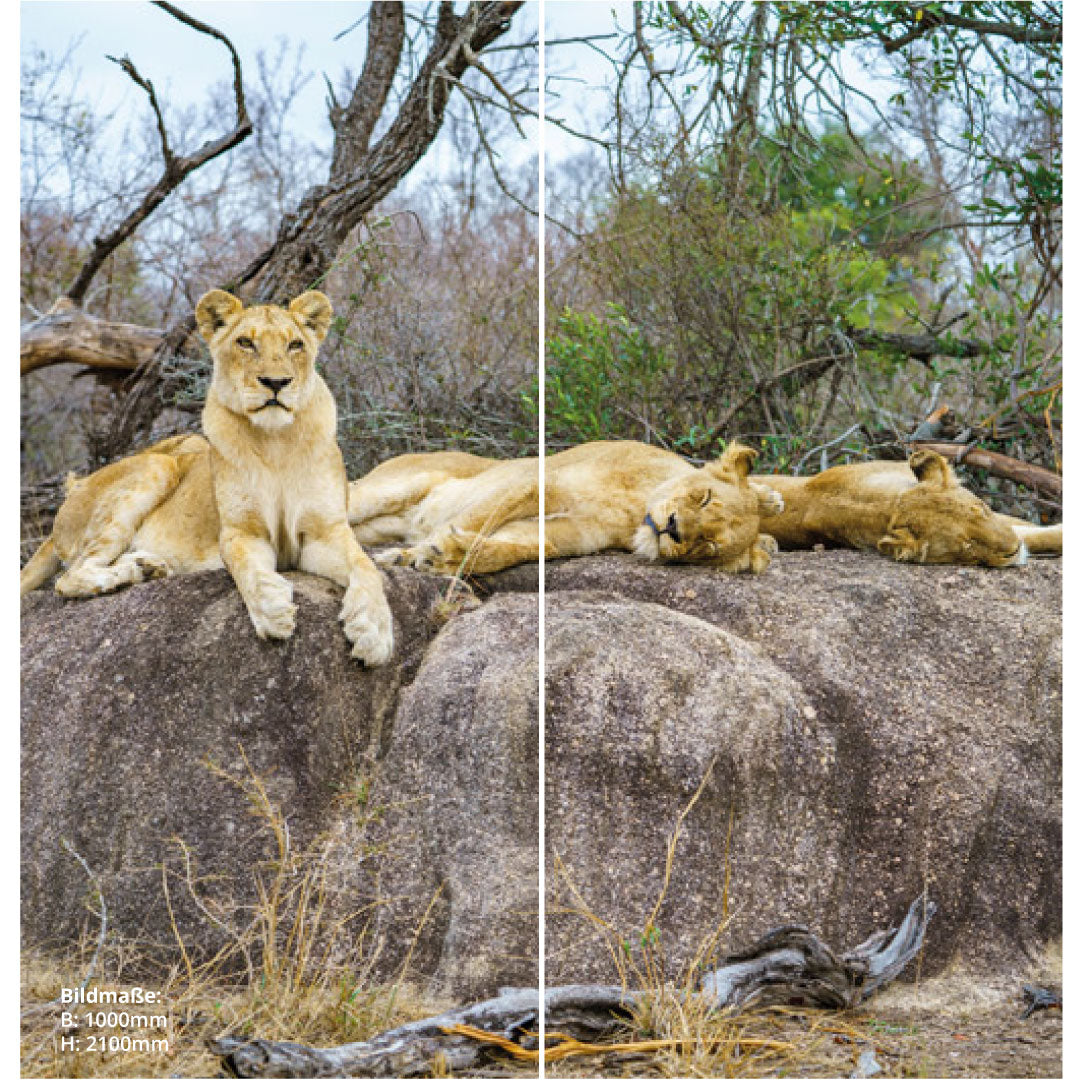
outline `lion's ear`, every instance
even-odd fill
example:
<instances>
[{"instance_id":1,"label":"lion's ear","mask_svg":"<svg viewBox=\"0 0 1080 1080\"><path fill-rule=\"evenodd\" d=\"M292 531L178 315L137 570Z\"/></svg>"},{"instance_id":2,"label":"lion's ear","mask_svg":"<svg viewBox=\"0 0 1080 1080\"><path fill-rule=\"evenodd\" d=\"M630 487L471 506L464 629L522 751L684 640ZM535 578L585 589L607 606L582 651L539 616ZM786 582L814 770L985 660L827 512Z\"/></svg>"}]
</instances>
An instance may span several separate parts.
<instances>
[{"instance_id":1,"label":"lion's ear","mask_svg":"<svg viewBox=\"0 0 1080 1080\"><path fill-rule=\"evenodd\" d=\"M706 466L707 470L717 476L736 482L743 480L749 475L753 464L759 454L751 448L736 442L731 442L718 460Z\"/></svg>"},{"instance_id":2,"label":"lion's ear","mask_svg":"<svg viewBox=\"0 0 1080 1080\"><path fill-rule=\"evenodd\" d=\"M315 334L318 341L322 342L328 333L333 312L332 306L329 300L322 292L311 290L294 299L289 305L289 311Z\"/></svg>"},{"instance_id":3,"label":"lion's ear","mask_svg":"<svg viewBox=\"0 0 1080 1080\"><path fill-rule=\"evenodd\" d=\"M943 488L953 487L958 484L951 468L943 457L935 451L923 448L913 452L908 459L909 466L919 482L924 483L932 487Z\"/></svg>"},{"instance_id":4,"label":"lion's ear","mask_svg":"<svg viewBox=\"0 0 1080 1080\"><path fill-rule=\"evenodd\" d=\"M199 331L204 340L209 341L219 329L224 326L227 320L243 309L243 303L238 298L223 290L215 289L203 295L196 306L196 320Z\"/></svg>"}]
</instances>

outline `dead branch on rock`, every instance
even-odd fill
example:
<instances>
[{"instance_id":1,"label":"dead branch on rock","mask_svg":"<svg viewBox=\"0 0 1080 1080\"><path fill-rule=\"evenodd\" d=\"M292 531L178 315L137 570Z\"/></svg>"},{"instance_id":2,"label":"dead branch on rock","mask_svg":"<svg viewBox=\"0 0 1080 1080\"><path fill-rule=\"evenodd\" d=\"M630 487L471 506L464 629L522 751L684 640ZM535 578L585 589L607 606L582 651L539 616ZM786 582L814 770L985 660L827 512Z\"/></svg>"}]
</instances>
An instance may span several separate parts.
<instances>
[{"instance_id":1,"label":"dead branch on rock","mask_svg":"<svg viewBox=\"0 0 1080 1080\"><path fill-rule=\"evenodd\" d=\"M226 1036L209 1042L230 1075L241 1077L411 1077L429 1074L437 1059L452 1072L469 1069L500 1053L532 1061L538 1060L539 993L532 989L511 989L490 1000L402 1026L365 1041L322 1050L294 1043ZM923 895L911 905L900 927L878 932L840 957L803 926L788 926L771 931L748 950L728 957L702 979L701 992L715 1010L741 1011L754 1006L788 1004L838 1009L852 1008L894 979L919 952L936 906ZM543 996L544 1021L551 1044L544 1052L546 1062L576 1054L613 1051L611 1044L595 1044L595 1040L626 1029L643 994L615 986L575 985L547 989ZM671 1039L618 1044L619 1051L636 1052L672 1047Z\"/></svg>"}]
</instances>

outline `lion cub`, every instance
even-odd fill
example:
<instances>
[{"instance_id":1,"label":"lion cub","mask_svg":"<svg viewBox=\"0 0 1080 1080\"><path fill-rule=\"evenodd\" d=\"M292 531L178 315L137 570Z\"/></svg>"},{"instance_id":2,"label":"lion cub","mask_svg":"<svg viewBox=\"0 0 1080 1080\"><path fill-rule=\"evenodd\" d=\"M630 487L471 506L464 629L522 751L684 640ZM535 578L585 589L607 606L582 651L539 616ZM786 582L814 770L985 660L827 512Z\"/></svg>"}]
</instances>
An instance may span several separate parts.
<instances>
[{"instance_id":1,"label":"lion cub","mask_svg":"<svg viewBox=\"0 0 1080 1080\"><path fill-rule=\"evenodd\" d=\"M392 619L378 571L356 541L347 521L347 478L336 436L336 411L332 395L314 367L316 353L329 328L332 308L323 293L308 291L283 308L271 304L245 308L239 299L219 289L203 295L196 308L197 325L213 356L213 376L203 414L203 436L178 436L71 483L51 536L21 572L21 592L37 588L64 564L55 589L66 598L91 596L154 577L227 566L241 594L259 638L285 639L294 632L296 611L290 582L279 572L292 568L329 578L346 588L341 617L354 657L372 666L387 662L393 651Z\"/></svg>"}]
</instances>

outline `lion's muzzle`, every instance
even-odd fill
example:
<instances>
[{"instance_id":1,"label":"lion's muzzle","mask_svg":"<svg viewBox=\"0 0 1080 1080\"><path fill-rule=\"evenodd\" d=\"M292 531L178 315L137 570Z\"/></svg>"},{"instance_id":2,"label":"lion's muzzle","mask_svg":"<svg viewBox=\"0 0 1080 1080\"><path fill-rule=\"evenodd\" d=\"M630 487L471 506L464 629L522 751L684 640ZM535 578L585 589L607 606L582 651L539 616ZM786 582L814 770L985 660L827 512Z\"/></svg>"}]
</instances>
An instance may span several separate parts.
<instances>
[{"instance_id":1,"label":"lion's muzzle","mask_svg":"<svg viewBox=\"0 0 1080 1080\"><path fill-rule=\"evenodd\" d=\"M670 514L664 529L659 528L654 519L652 518L651 513L647 513L645 517L644 522L653 532L658 537L665 535L669 535L676 544L681 543L681 537L678 531L676 517L674 513Z\"/></svg>"}]
</instances>

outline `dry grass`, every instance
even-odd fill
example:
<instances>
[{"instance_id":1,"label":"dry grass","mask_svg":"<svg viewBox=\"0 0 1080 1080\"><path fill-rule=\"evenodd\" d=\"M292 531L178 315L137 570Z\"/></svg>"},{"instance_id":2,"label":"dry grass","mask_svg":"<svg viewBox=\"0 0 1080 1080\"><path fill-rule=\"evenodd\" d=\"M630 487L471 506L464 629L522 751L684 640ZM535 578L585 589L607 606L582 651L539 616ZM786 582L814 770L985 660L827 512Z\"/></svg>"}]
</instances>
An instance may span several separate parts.
<instances>
[{"instance_id":1,"label":"dry grass","mask_svg":"<svg viewBox=\"0 0 1080 1080\"><path fill-rule=\"evenodd\" d=\"M176 949L152 951L139 943L97 933L62 953L36 950L24 954L22 968L22 1075L56 1077L212 1076L220 1071L220 1060L206 1048L206 1039L232 1034L327 1045L363 1040L386 1029L444 1010L450 1003L425 998L408 981L408 955L391 983L377 983L372 975L379 951L369 943L370 906L343 916L334 901L334 867L341 857L334 839L322 836L302 850L293 845L284 814L271 802L264 784L250 769L239 779L211 766L223 780L237 785L248 799L251 810L273 842L273 856L253 868L255 903L238 903L215 881L212 895L199 876L189 851L180 844L176 866L163 868L162 883L170 909L182 889L227 942L214 956L195 956L176 930ZM61 1006L60 990L88 984L99 990L124 991L136 986L160 992L160 1006ZM145 1016L124 1027L61 1029L62 1009L82 1016L101 1009ZM135 1039L113 1051L93 1048L91 1035ZM71 1051L60 1044L63 1037L78 1039L79 1048Z\"/></svg>"}]
</instances>

